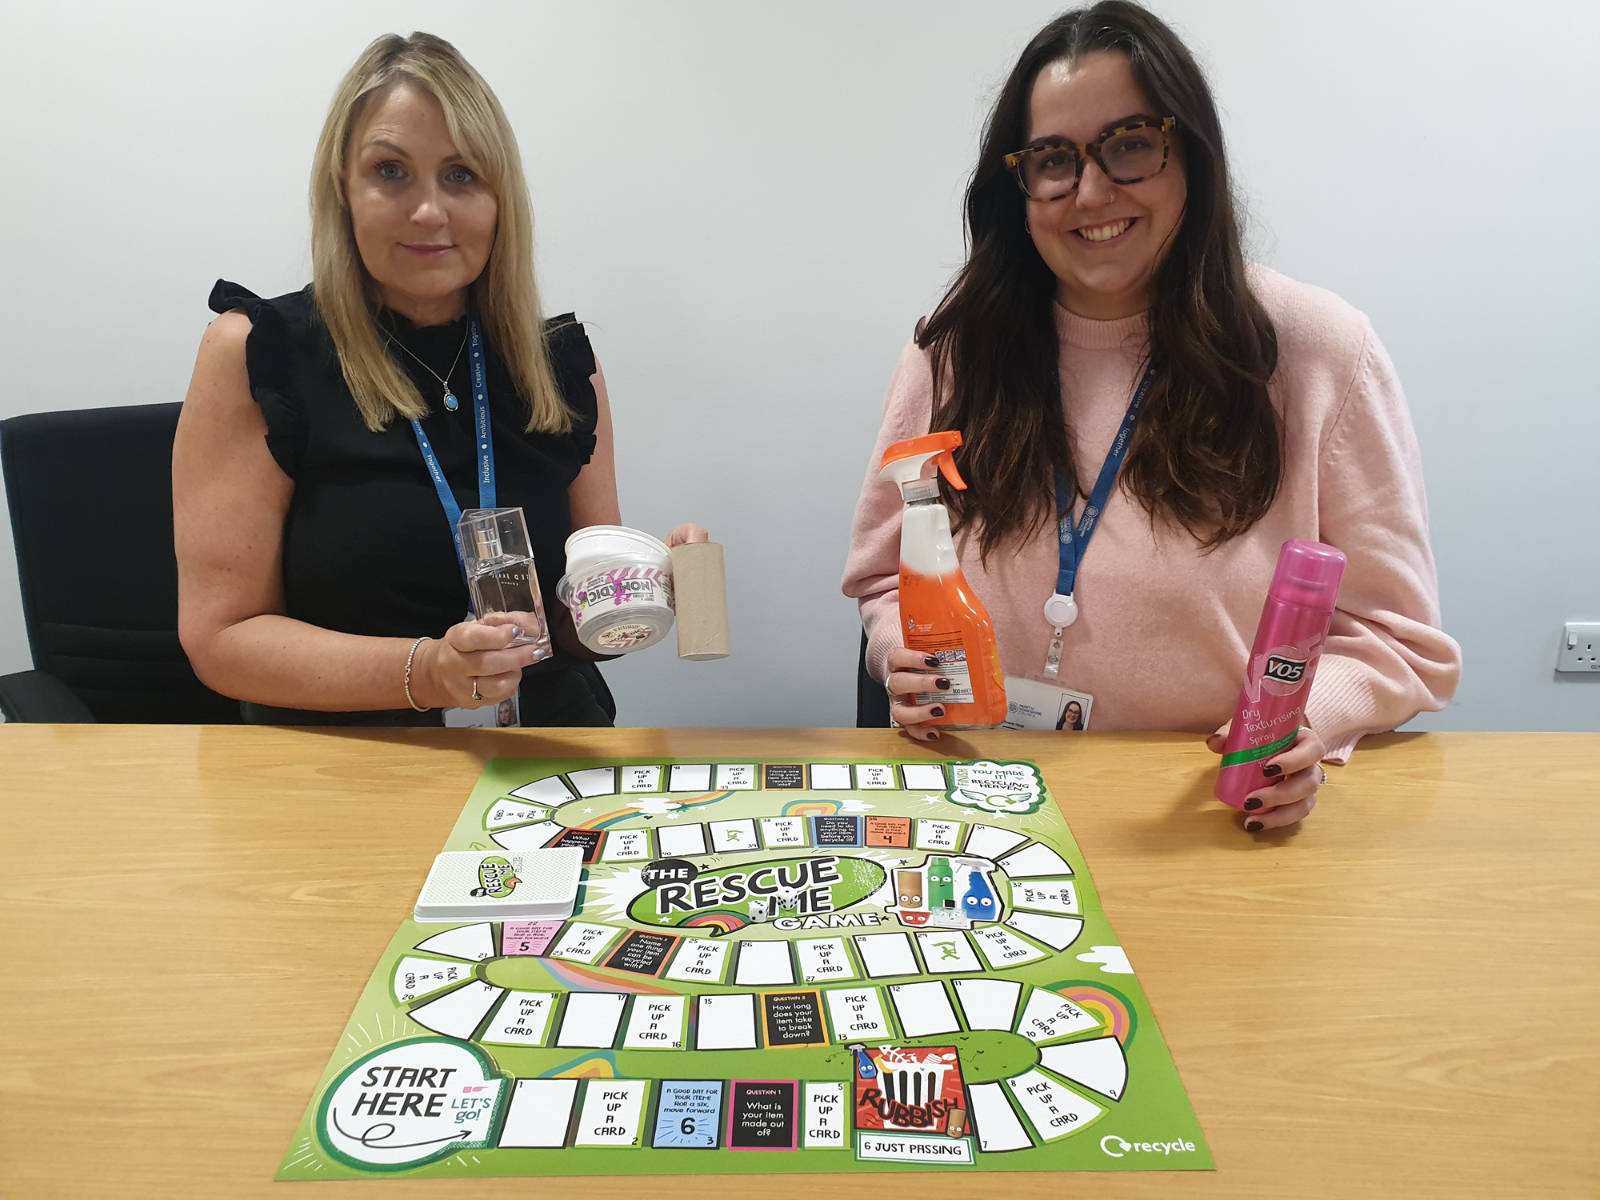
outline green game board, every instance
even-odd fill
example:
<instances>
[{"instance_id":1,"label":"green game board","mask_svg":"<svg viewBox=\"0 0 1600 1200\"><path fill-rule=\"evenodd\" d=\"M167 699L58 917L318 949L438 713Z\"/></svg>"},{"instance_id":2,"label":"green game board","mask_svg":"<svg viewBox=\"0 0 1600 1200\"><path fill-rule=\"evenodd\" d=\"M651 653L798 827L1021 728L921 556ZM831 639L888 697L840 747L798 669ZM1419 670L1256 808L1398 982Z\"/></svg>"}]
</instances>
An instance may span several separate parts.
<instances>
[{"instance_id":1,"label":"green game board","mask_svg":"<svg viewBox=\"0 0 1600 1200\"><path fill-rule=\"evenodd\" d=\"M784 1172L1209 1169L1214 1164L1146 999L1102 911L1075 841L1031 762L704 762L634 760L492 760L442 848L502 857L552 844L582 846L587 864L577 910L565 922L402 923L375 968L287 1151L277 1178Z\"/></svg>"}]
</instances>

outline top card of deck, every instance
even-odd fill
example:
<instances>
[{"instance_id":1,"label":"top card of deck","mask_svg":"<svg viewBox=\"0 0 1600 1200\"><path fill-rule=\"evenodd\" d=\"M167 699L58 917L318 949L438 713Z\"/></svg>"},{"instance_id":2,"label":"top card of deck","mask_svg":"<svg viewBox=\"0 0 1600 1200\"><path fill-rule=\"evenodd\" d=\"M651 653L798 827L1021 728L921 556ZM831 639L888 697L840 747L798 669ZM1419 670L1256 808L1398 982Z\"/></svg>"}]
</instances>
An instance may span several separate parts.
<instances>
[{"instance_id":1,"label":"top card of deck","mask_svg":"<svg viewBox=\"0 0 1600 1200\"><path fill-rule=\"evenodd\" d=\"M414 909L416 921L561 919L572 915L583 868L583 848L574 846L524 851L447 851L437 856Z\"/></svg>"}]
</instances>

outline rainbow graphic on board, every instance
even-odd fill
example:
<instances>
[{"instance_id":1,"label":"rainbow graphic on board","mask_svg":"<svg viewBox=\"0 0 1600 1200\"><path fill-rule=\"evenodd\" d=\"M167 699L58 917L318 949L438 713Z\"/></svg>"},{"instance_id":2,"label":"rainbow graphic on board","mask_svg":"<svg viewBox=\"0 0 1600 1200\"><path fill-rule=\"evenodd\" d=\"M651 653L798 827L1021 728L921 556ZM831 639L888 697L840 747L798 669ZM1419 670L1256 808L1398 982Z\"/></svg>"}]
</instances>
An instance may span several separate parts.
<instances>
[{"instance_id":1,"label":"rainbow graphic on board","mask_svg":"<svg viewBox=\"0 0 1600 1200\"><path fill-rule=\"evenodd\" d=\"M1049 990L1056 992L1101 1020L1103 1025L1125 1048L1130 1044L1137 1025L1137 1014L1128 999L1116 990L1102 985L1068 981L1063 981L1049 985Z\"/></svg>"},{"instance_id":2,"label":"rainbow graphic on board","mask_svg":"<svg viewBox=\"0 0 1600 1200\"><path fill-rule=\"evenodd\" d=\"M540 962L553 979L568 991L593 991L659 995L676 994L673 989L644 981L642 978L629 975L602 973L593 969L549 958L541 958Z\"/></svg>"},{"instance_id":3,"label":"rainbow graphic on board","mask_svg":"<svg viewBox=\"0 0 1600 1200\"><path fill-rule=\"evenodd\" d=\"M570 827L591 830L603 830L622 821L640 818L640 810L630 806L599 815L581 825ZM682 800L673 800L674 812L711 805L728 798L734 794L730 789L705 794ZM651 796L662 797L663 793L639 793L639 797Z\"/></svg>"},{"instance_id":4,"label":"rainbow graphic on board","mask_svg":"<svg viewBox=\"0 0 1600 1200\"><path fill-rule=\"evenodd\" d=\"M610 1079L616 1077L615 1058L610 1050L581 1056L561 1065L544 1074L544 1078Z\"/></svg>"},{"instance_id":5,"label":"rainbow graphic on board","mask_svg":"<svg viewBox=\"0 0 1600 1200\"><path fill-rule=\"evenodd\" d=\"M743 914L727 909L713 910L698 914L682 922L682 927L702 929L718 936L734 932L748 924L748 918Z\"/></svg>"},{"instance_id":6,"label":"rainbow graphic on board","mask_svg":"<svg viewBox=\"0 0 1600 1200\"><path fill-rule=\"evenodd\" d=\"M792 816L834 815L840 811L841 805L839 801L825 800L794 800L784 805L780 815Z\"/></svg>"}]
</instances>

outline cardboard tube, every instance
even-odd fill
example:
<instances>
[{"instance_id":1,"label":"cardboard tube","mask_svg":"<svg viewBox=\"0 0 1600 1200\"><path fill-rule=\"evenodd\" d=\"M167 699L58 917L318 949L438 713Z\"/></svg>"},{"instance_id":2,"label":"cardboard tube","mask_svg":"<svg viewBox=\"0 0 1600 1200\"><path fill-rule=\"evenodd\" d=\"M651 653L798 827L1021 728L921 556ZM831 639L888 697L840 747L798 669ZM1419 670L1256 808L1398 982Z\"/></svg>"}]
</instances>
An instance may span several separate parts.
<instances>
[{"instance_id":1,"label":"cardboard tube","mask_svg":"<svg viewBox=\"0 0 1600 1200\"><path fill-rule=\"evenodd\" d=\"M671 550L679 659L702 661L724 658L730 654L723 547L719 543L702 542L681 544Z\"/></svg>"}]
</instances>

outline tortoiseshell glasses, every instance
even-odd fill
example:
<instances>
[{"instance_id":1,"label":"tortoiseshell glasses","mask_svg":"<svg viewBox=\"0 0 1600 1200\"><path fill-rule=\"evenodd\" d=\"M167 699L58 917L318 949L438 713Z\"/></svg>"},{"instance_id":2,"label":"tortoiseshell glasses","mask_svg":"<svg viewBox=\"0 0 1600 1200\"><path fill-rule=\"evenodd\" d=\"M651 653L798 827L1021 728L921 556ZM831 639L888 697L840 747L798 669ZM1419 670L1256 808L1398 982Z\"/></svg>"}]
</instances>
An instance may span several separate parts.
<instances>
[{"instance_id":1,"label":"tortoiseshell glasses","mask_svg":"<svg viewBox=\"0 0 1600 1200\"><path fill-rule=\"evenodd\" d=\"M1036 143L1004 157L1026 197L1036 200L1053 200L1069 194L1080 182L1084 159L1092 160L1113 184L1135 184L1159 174L1168 163L1176 117L1137 117L1102 132L1081 149L1069 139L1056 137L1040 138Z\"/></svg>"}]
</instances>

